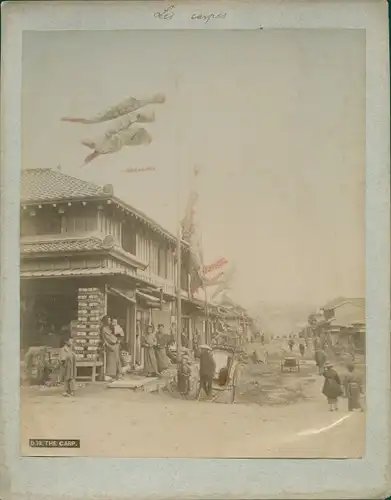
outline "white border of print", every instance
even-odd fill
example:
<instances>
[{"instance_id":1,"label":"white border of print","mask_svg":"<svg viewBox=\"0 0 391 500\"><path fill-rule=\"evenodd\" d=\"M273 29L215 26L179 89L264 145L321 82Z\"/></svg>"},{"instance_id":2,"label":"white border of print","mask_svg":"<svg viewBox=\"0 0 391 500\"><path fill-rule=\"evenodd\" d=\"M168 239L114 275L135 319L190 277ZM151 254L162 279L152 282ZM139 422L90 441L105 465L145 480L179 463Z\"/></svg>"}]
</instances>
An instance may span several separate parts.
<instances>
[{"instance_id":1,"label":"white border of print","mask_svg":"<svg viewBox=\"0 0 391 500\"><path fill-rule=\"evenodd\" d=\"M150 2L10 2L3 4L2 67L1 264L1 421L2 437L0 480L4 500L30 495L45 498L71 497L75 499L113 498L227 498L385 498L389 484L390 383L389 304L390 275L389 186L389 99L387 2L378 0L333 2L297 1L286 2L188 2L176 4L175 14L170 21L153 14L163 11L166 4ZM85 458L20 458L18 438L19 384L19 323L19 233L19 189L21 154L21 48L23 30L42 30L183 29L255 29L266 28L345 28L366 30L366 69L367 81L366 120L367 154L366 161L366 266L368 350L366 454L362 460L183 460L128 460ZM208 22L191 18L195 11L227 13Z\"/></svg>"}]
</instances>

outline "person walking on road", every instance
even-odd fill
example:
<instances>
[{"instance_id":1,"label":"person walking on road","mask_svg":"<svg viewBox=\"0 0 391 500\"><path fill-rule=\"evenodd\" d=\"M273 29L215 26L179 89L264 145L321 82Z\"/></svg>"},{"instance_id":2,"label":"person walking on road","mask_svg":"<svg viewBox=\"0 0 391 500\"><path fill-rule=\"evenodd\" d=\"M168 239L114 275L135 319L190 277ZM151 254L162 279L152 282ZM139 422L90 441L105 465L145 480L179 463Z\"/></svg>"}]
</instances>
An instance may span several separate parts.
<instances>
[{"instance_id":1,"label":"person walking on road","mask_svg":"<svg viewBox=\"0 0 391 500\"><path fill-rule=\"evenodd\" d=\"M324 368L324 374L325 379L322 392L326 396L329 406L329 411L338 411L338 399L342 394L341 381L339 376L333 366L331 362L326 362Z\"/></svg>"},{"instance_id":2,"label":"person walking on road","mask_svg":"<svg viewBox=\"0 0 391 500\"><path fill-rule=\"evenodd\" d=\"M326 351L324 351L318 347L315 351L315 361L318 368L318 374L321 375L323 374L323 370L326 362L327 356L325 352Z\"/></svg>"},{"instance_id":3,"label":"person walking on road","mask_svg":"<svg viewBox=\"0 0 391 500\"><path fill-rule=\"evenodd\" d=\"M299 341L299 348L301 356L304 356L305 350L305 340L304 338L300 338Z\"/></svg>"},{"instance_id":4,"label":"person walking on road","mask_svg":"<svg viewBox=\"0 0 391 500\"><path fill-rule=\"evenodd\" d=\"M346 395L348 399L348 411L352 411L357 410L363 411L360 401L360 397L362 392L362 384L361 379L355 370L355 367L353 363L349 363L347 367L348 373L345 377L344 383L346 390Z\"/></svg>"},{"instance_id":5,"label":"person walking on road","mask_svg":"<svg viewBox=\"0 0 391 500\"><path fill-rule=\"evenodd\" d=\"M212 349L207 345L200 345L201 352L200 359L200 383L197 398L198 400L203 389L205 393L209 398L212 394L212 384L216 369L216 365L215 361L213 357Z\"/></svg>"},{"instance_id":6,"label":"person walking on road","mask_svg":"<svg viewBox=\"0 0 391 500\"><path fill-rule=\"evenodd\" d=\"M291 337L288 343L289 347L289 348L291 352L293 351L294 343L293 337L292 339Z\"/></svg>"}]
</instances>

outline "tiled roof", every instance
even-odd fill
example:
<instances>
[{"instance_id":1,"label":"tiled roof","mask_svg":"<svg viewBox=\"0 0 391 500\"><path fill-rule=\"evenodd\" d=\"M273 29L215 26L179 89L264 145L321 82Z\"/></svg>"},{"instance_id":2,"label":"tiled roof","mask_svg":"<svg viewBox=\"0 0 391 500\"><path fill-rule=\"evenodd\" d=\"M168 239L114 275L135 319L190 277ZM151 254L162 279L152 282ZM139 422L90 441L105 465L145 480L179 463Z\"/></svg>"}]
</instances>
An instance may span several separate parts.
<instances>
[{"instance_id":1,"label":"tiled roof","mask_svg":"<svg viewBox=\"0 0 391 500\"><path fill-rule=\"evenodd\" d=\"M57 270L22 271L20 273L21 278L35 278L39 277L44 278L55 277L76 276L107 275L126 274L130 275L132 273L121 270L106 268L88 268L84 269L79 269Z\"/></svg>"},{"instance_id":2,"label":"tiled roof","mask_svg":"<svg viewBox=\"0 0 391 500\"><path fill-rule=\"evenodd\" d=\"M91 237L89 238L67 239L48 241L21 243L21 253L25 254L60 252L73 252L95 250L102 248L102 242L96 238Z\"/></svg>"},{"instance_id":3,"label":"tiled roof","mask_svg":"<svg viewBox=\"0 0 391 500\"><path fill-rule=\"evenodd\" d=\"M38 201L47 201L64 199L85 198L102 195L102 188L94 184L65 174L57 170L47 169L23 169L21 176L21 202Z\"/></svg>"},{"instance_id":4,"label":"tiled roof","mask_svg":"<svg viewBox=\"0 0 391 500\"><path fill-rule=\"evenodd\" d=\"M339 307L347 303L350 303L356 307L365 308L365 298L351 298L339 297L327 303L324 307L324 309L334 309Z\"/></svg>"},{"instance_id":5,"label":"tiled roof","mask_svg":"<svg viewBox=\"0 0 391 500\"><path fill-rule=\"evenodd\" d=\"M167 237L172 241L176 241L176 237L140 210L138 210L119 199L114 196L113 192L110 192L110 186L102 187L65 174L58 170L46 169L23 169L21 176L21 203L60 201L65 200L95 198L95 197L109 199L123 208L139 217L142 221L161 234ZM189 247L188 243L182 240L182 245L185 250Z\"/></svg>"}]
</instances>

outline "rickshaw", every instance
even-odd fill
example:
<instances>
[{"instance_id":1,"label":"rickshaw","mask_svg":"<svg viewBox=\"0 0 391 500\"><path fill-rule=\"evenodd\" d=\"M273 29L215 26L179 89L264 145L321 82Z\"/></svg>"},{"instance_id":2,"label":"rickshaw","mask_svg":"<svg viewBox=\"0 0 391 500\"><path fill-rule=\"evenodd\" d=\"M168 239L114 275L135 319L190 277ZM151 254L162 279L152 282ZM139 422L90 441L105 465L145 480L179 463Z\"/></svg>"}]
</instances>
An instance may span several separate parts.
<instances>
[{"instance_id":1,"label":"rickshaw","mask_svg":"<svg viewBox=\"0 0 391 500\"><path fill-rule=\"evenodd\" d=\"M298 359L293 356L289 356L291 357L286 357L282 360L281 361L281 372L286 372L284 371L293 372L295 371L300 372L300 363L299 359Z\"/></svg>"},{"instance_id":2,"label":"rickshaw","mask_svg":"<svg viewBox=\"0 0 391 500\"><path fill-rule=\"evenodd\" d=\"M239 361L235 358L237 357L238 349L233 348L230 346L213 346L212 351L214 360L216 364L216 368L212 386L212 402L216 401L220 396L222 394L228 392L230 396L229 402L232 404L235 400L236 390L239 373Z\"/></svg>"}]
</instances>

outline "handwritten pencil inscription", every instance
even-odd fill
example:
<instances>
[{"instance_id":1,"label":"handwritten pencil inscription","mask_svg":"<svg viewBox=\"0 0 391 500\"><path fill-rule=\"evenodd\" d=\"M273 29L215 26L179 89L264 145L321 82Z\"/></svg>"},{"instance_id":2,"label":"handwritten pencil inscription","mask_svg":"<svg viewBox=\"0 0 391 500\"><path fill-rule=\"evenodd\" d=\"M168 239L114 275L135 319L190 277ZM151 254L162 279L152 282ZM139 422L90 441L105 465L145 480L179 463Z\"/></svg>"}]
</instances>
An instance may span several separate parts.
<instances>
[{"instance_id":1,"label":"handwritten pencil inscription","mask_svg":"<svg viewBox=\"0 0 391 500\"><path fill-rule=\"evenodd\" d=\"M206 25L210 21L212 20L225 19L227 15L227 13L210 13L206 14L202 12L197 12L192 14L191 18L192 20L196 20L203 21Z\"/></svg>"},{"instance_id":2,"label":"handwritten pencil inscription","mask_svg":"<svg viewBox=\"0 0 391 500\"><path fill-rule=\"evenodd\" d=\"M191 20L200 21L204 22L206 24L213 20L221 20L226 18L227 14L226 12L222 12L206 13L200 11L196 11L190 16ZM154 17L160 20L170 21L175 15L175 8L176 8L175 4L171 4L164 9L165 10L155 12Z\"/></svg>"},{"instance_id":3,"label":"handwritten pencil inscription","mask_svg":"<svg viewBox=\"0 0 391 500\"><path fill-rule=\"evenodd\" d=\"M175 13L174 11L175 7L175 5L170 5L162 11L160 12L156 12L154 13L154 17L159 19L162 20L170 20L174 17Z\"/></svg>"}]
</instances>

